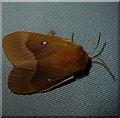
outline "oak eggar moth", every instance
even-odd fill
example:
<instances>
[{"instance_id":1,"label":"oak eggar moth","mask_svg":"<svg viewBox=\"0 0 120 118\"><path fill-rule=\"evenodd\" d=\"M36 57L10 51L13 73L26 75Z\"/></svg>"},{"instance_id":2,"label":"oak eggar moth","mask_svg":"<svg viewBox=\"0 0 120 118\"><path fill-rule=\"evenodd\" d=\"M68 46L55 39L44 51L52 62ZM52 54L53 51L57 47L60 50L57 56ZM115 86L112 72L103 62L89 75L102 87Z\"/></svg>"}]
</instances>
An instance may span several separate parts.
<instances>
[{"instance_id":1,"label":"oak eggar moth","mask_svg":"<svg viewBox=\"0 0 120 118\"><path fill-rule=\"evenodd\" d=\"M48 35L29 32L25 32L21 31L19 32L14 32L5 36L3 39L3 48L8 58L13 65L13 69L11 71L9 75L8 82L8 86L10 90L14 93L19 94L29 94L39 92L44 92L48 91L65 84L65 83L75 79L76 75L84 75L85 72L90 70L91 64L91 57L84 51L83 47L74 43L68 39ZM107 67L108 71L110 70Z\"/></svg>"}]
</instances>

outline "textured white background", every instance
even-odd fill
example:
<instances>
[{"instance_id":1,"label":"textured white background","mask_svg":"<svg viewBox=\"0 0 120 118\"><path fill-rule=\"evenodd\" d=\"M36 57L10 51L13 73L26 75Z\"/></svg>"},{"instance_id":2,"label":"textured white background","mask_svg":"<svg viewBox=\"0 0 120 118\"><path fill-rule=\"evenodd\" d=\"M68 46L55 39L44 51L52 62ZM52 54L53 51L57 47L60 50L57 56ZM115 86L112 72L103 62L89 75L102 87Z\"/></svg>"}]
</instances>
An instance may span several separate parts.
<instances>
[{"instance_id":1,"label":"textured white background","mask_svg":"<svg viewBox=\"0 0 120 118\"><path fill-rule=\"evenodd\" d=\"M117 80L118 78L118 36L117 38L118 32L118 8L117 3L3 3L3 20L2 24L3 36L9 33L13 32L17 30L32 31L42 33L47 33L48 29L52 28L56 31L58 36L63 37L69 37L74 31L76 34L74 40L77 44L82 44L87 52L88 52L92 49L96 42L98 37L98 34L101 30L102 34L102 40L98 51L106 40L107 45L101 56L102 59L104 59L111 69ZM70 84L47 93L41 94L42 93L24 96L22 95L16 95L10 92L7 86L8 75L12 66L7 59L3 52L3 76L2 74L3 80L3 115L11 116L15 115L20 116L53 116L57 115L62 116L108 116L117 115L118 108L118 86L116 81L115 83L111 77L104 68L98 65L94 64L90 72L89 76L78 80Z\"/></svg>"}]
</instances>

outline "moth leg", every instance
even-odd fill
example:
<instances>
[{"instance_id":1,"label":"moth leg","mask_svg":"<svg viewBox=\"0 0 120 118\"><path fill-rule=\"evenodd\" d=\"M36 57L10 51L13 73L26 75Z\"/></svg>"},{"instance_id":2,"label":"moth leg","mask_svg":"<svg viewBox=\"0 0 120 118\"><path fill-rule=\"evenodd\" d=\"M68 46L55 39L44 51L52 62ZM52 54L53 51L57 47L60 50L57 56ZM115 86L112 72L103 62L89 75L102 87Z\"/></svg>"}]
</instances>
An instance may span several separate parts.
<instances>
[{"instance_id":1,"label":"moth leg","mask_svg":"<svg viewBox=\"0 0 120 118\"><path fill-rule=\"evenodd\" d=\"M75 33L74 32L71 36L71 41L74 42L73 38Z\"/></svg>"},{"instance_id":2,"label":"moth leg","mask_svg":"<svg viewBox=\"0 0 120 118\"><path fill-rule=\"evenodd\" d=\"M54 30L50 29L49 30L47 34L51 36L55 36L56 32Z\"/></svg>"},{"instance_id":3,"label":"moth leg","mask_svg":"<svg viewBox=\"0 0 120 118\"><path fill-rule=\"evenodd\" d=\"M75 33L71 33L73 34L66 39L73 41L71 42L74 42L74 39L73 38Z\"/></svg>"}]
</instances>

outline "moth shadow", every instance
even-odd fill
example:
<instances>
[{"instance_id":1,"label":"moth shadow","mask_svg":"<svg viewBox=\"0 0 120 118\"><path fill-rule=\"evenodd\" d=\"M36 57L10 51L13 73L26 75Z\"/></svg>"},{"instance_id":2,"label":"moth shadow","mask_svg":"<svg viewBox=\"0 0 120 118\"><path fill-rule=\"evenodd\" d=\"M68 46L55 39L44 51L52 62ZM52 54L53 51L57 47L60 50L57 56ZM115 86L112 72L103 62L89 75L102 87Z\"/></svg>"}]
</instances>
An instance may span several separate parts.
<instances>
[{"instance_id":1,"label":"moth shadow","mask_svg":"<svg viewBox=\"0 0 120 118\"><path fill-rule=\"evenodd\" d=\"M84 78L84 77L89 75L90 70L92 66L92 62L90 58L87 64L86 65L86 69L85 67L84 71L81 71L75 74L75 78L78 79Z\"/></svg>"}]
</instances>

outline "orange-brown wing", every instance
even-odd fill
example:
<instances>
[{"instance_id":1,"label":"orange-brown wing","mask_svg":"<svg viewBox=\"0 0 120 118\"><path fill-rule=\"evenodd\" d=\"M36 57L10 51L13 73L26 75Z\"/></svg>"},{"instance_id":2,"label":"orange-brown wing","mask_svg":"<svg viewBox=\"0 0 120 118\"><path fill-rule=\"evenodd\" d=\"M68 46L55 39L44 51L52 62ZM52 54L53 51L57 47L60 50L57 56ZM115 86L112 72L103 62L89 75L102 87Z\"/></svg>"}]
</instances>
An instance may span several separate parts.
<instances>
[{"instance_id":1,"label":"orange-brown wing","mask_svg":"<svg viewBox=\"0 0 120 118\"><path fill-rule=\"evenodd\" d=\"M49 57L47 56L54 54L61 48L68 45L67 42L69 41L61 40L63 38L60 38L52 36L45 35L36 33L26 32L16 32L9 34L3 38L3 47L6 54L8 58L13 65L18 65L24 61L29 60L33 61L33 60L45 58L45 56ZM44 46L44 42L47 42L49 45Z\"/></svg>"},{"instance_id":2,"label":"orange-brown wing","mask_svg":"<svg viewBox=\"0 0 120 118\"><path fill-rule=\"evenodd\" d=\"M23 64L25 65L19 65L18 67L14 67L11 71L9 77L8 85L10 90L14 93L21 94L29 94L37 92L44 92L48 91L65 82L69 80L73 79L73 77L69 77L72 75L70 73L64 70L61 70L61 68L52 66L44 65L37 65L37 68L30 68L32 67L31 65L35 66L31 62L27 62Z\"/></svg>"},{"instance_id":3,"label":"orange-brown wing","mask_svg":"<svg viewBox=\"0 0 120 118\"><path fill-rule=\"evenodd\" d=\"M88 56L81 46L76 45L76 44L62 38L51 36L36 33L26 32L15 32L8 35L3 38L3 47L6 54L11 63L15 66L15 65L19 65L25 61L44 60L43 62L45 63L48 61L50 61L50 63L54 63L55 64L59 63L59 65L61 64L66 67L66 65L71 68L73 69L74 66L79 67L80 70L83 70L88 60ZM68 67L67 69L69 69Z\"/></svg>"}]
</instances>

